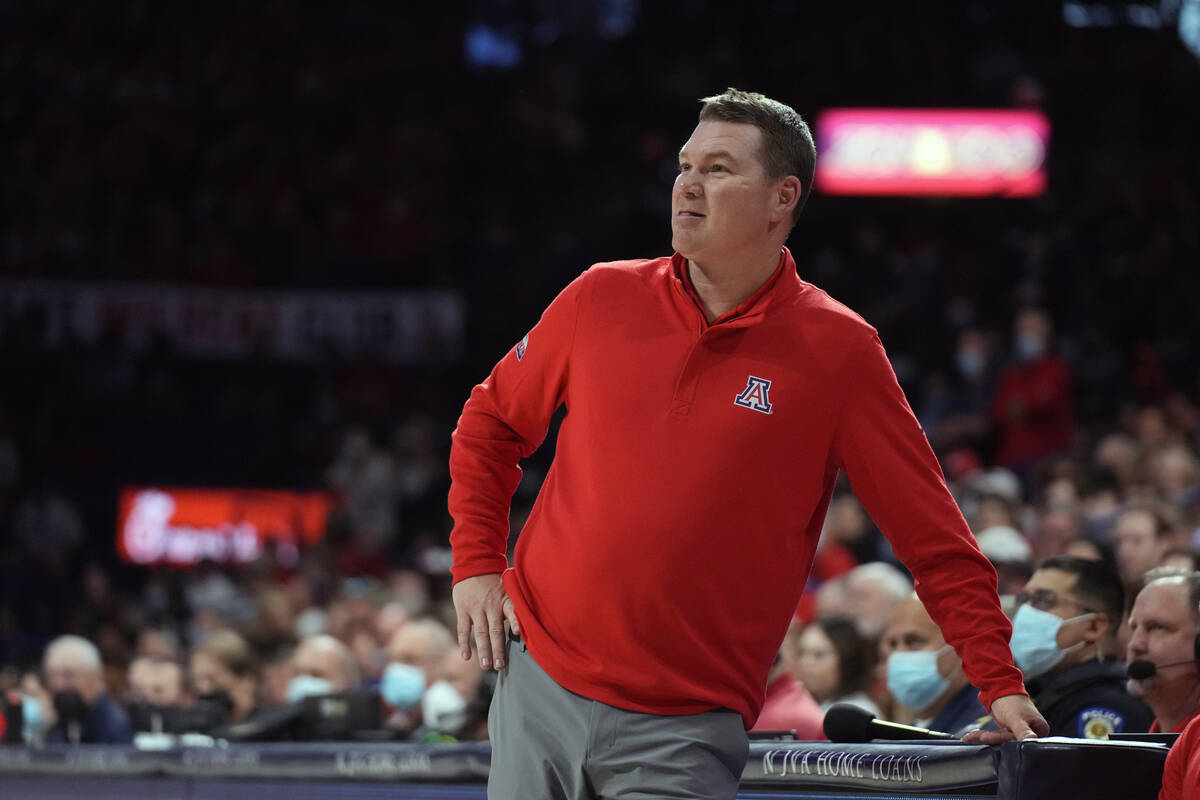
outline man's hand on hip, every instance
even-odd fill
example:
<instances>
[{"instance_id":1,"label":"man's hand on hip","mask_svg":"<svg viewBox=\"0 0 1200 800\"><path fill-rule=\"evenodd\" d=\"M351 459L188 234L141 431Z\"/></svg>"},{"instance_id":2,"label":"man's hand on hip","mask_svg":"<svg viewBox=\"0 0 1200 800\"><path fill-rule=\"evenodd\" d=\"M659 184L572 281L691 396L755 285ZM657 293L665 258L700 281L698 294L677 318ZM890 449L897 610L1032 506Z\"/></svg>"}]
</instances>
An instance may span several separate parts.
<instances>
[{"instance_id":1,"label":"man's hand on hip","mask_svg":"<svg viewBox=\"0 0 1200 800\"><path fill-rule=\"evenodd\" d=\"M974 730L962 737L965 743L978 744L998 744L1006 740L1040 737L1049 735L1050 726L1038 711L1030 698L1024 695L1006 695L994 701L990 709L992 717L999 729L992 731Z\"/></svg>"},{"instance_id":2,"label":"man's hand on hip","mask_svg":"<svg viewBox=\"0 0 1200 800\"><path fill-rule=\"evenodd\" d=\"M505 591L500 574L486 574L465 579L453 585L452 596L457 618L457 633L460 652L464 660L470 660L472 640L478 655L482 669L504 669L506 626L515 634L520 634L513 604Z\"/></svg>"}]
</instances>

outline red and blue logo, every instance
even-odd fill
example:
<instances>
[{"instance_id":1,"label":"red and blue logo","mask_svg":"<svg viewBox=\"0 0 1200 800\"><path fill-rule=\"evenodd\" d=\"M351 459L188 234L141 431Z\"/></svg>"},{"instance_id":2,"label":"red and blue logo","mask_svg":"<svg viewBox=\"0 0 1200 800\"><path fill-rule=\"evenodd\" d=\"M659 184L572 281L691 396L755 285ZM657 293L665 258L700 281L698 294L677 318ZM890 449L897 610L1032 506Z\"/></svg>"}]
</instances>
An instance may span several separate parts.
<instances>
[{"instance_id":1,"label":"red and blue logo","mask_svg":"<svg viewBox=\"0 0 1200 800\"><path fill-rule=\"evenodd\" d=\"M773 408L769 398L769 392L772 381L754 376L749 376L746 387L734 399L735 405L769 415L773 413Z\"/></svg>"}]
</instances>

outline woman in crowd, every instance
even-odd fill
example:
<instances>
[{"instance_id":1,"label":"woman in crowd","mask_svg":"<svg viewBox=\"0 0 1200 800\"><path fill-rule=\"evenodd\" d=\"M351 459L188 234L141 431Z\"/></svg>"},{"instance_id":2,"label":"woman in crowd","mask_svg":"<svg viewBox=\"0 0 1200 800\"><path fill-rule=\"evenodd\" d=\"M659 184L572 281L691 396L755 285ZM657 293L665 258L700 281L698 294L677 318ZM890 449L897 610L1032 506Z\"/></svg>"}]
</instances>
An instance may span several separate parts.
<instances>
[{"instance_id":1,"label":"woman in crowd","mask_svg":"<svg viewBox=\"0 0 1200 800\"><path fill-rule=\"evenodd\" d=\"M194 649L189 660L190 684L198 699L215 702L228 708L229 722L239 722L248 718L259 706L259 683L257 659L244 637L230 630L221 630L213 633Z\"/></svg>"},{"instance_id":2,"label":"woman in crowd","mask_svg":"<svg viewBox=\"0 0 1200 800\"><path fill-rule=\"evenodd\" d=\"M796 639L795 652L796 675L818 702L822 712L837 703L850 703L877 715L881 710L866 692L872 678L875 655L873 645L860 635L852 622L844 618L828 617L817 619L803 628Z\"/></svg>"}]
</instances>

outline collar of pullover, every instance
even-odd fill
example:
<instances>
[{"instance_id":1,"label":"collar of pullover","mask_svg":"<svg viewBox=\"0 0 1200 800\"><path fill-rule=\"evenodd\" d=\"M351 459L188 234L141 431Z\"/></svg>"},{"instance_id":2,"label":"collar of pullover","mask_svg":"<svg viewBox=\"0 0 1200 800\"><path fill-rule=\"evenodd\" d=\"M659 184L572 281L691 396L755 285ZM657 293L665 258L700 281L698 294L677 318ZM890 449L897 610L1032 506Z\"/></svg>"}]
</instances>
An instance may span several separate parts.
<instances>
[{"instance_id":1,"label":"collar of pullover","mask_svg":"<svg viewBox=\"0 0 1200 800\"><path fill-rule=\"evenodd\" d=\"M792 255L787 247L782 247L778 268L752 295L729 311L705 326L742 327L755 323L776 299L799 291L801 282L797 273ZM691 281L686 259L676 251L671 258L672 281L675 289L687 298L695 307L702 319L706 319L703 305Z\"/></svg>"}]
</instances>

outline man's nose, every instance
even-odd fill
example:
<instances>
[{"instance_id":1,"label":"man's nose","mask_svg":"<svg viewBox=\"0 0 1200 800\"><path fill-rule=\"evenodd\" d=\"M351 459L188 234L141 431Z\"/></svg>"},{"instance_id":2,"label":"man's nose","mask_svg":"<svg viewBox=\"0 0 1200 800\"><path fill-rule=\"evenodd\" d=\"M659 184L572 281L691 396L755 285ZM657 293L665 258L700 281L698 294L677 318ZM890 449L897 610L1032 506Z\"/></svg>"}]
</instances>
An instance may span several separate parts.
<instances>
[{"instance_id":1,"label":"man's nose","mask_svg":"<svg viewBox=\"0 0 1200 800\"><path fill-rule=\"evenodd\" d=\"M1140 628L1132 633L1127 646L1127 654L1132 655L1144 655L1146 652L1146 638L1144 633Z\"/></svg>"},{"instance_id":2,"label":"man's nose","mask_svg":"<svg viewBox=\"0 0 1200 800\"><path fill-rule=\"evenodd\" d=\"M693 172L680 174L678 181L678 188L683 195L689 198L695 198L700 196L703 191L702 185L697 176Z\"/></svg>"}]
</instances>

